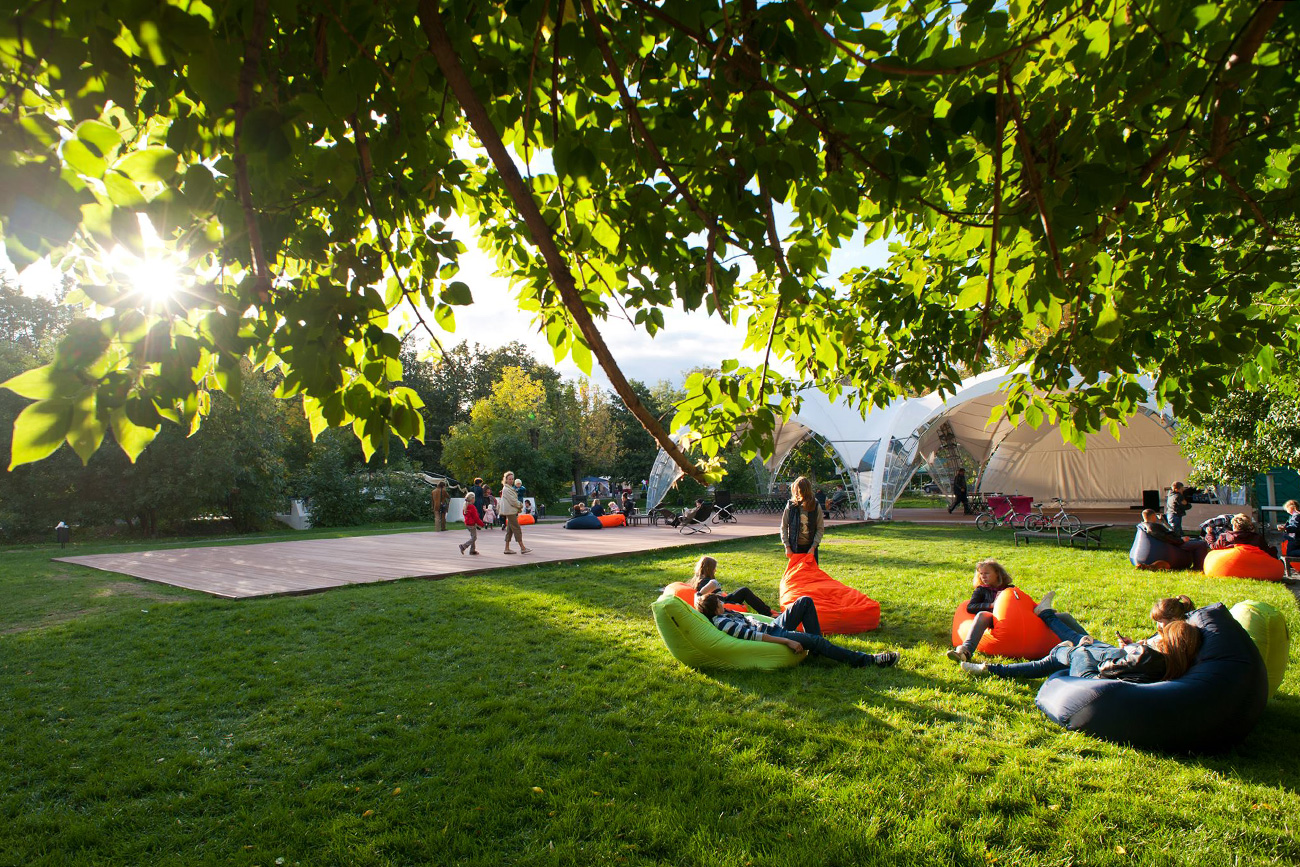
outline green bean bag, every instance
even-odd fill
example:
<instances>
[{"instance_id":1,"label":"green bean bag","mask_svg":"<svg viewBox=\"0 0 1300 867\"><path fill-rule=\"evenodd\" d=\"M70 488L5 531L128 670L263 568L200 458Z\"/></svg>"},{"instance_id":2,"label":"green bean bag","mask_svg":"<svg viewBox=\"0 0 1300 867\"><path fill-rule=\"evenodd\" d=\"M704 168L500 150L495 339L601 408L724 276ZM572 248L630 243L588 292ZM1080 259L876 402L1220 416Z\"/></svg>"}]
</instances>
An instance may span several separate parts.
<instances>
[{"instance_id":1,"label":"green bean bag","mask_svg":"<svg viewBox=\"0 0 1300 867\"><path fill-rule=\"evenodd\" d=\"M719 630L702 614L671 592L665 592L652 605L653 616L660 635L672 655L685 665L694 668L749 669L778 669L798 665L808 654L795 654L782 644L738 639ZM772 619L750 614L757 620L770 623Z\"/></svg>"},{"instance_id":2,"label":"green bean bag","mask_svg":"<svg viewBox=\"0 0 1300 867\"><path fill-rule=\"evenodd\" d=\"M1233 606L1230 612L1233 618L1244 627L1254 641L1264 660L1268 676L1268 698L1272 697L1279 687L1288 664L1289 650L1289 632L1284 616L1275 608L1269 604L1252 600L1245 600Z\"/></svg>"}]
</instances>

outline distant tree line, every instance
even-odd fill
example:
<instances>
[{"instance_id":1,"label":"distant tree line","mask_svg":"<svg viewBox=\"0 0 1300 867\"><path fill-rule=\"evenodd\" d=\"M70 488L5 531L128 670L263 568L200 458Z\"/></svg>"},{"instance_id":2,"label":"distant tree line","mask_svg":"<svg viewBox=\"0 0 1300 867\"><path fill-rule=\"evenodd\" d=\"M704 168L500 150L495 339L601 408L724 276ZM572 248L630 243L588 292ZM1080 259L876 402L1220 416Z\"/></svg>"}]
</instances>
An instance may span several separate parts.
<instances>
[{"instance_id":1,"label":"distant tree line","mask_svg":"<svg viewBox=\"0 0 1300 867\"><path fill-rule=\"evenodd\" d=\"M404 382L424 401L425 440L405 446L393 436L388 454L365 460L357 438L330 428L313 441L299 399L277 400L278 374L246 369L238 397L214 391L206 420L195 432L169 423L133 465L119 449L99 449L85 466L67 444L45 460L0 473L0 539L40 538L59 522L151 535L212 529L247 531L263 528L292 496L308 499L316 526L347 526L369 522L422 520L429 517L428 489L416 472L450 476L466 484L481 475L495 491L504 470L513 470L542 502L559 504L586 474L636 482L648 476L658 446L621 403L588 381L567 381L516 341L495 349L461 342L435 361L422 360L414 348L403 349ZM55 360L56 344L76 318L75 310L53 301L25 296L14 285L0 281L0 381ZM0 452L9 466L13 421L29 401L0 388ZM665 382L653 387L633 382L642 401L670 421L679 393Z\"/></svg>"}]
</instances>

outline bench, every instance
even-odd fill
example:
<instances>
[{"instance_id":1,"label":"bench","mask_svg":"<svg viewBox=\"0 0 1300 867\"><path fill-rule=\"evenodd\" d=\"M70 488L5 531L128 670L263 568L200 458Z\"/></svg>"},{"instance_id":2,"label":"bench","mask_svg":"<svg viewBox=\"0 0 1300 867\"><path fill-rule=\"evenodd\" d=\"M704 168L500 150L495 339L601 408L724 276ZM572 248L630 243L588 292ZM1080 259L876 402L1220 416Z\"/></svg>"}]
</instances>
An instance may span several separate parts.
<instances>
[{"instance_id":1,"label":"bench","mask_svg":"<svg viewBox=\"0 0 1300 867\"><path fill-rule=\"evenodd\" d=\"M1102 543L1102 531L1114 526L1113 524L1095 524L1082 527L1078 531L1070 532L1064 528L1053 528L1037 531L1022 530L1014 532L1014 543L1017 548L1022 541L1028 546L1033 538L1054 540L1058 546L1068 545L1072 547L1080 546L1086 549L1092 547L1100 548Z\"/></svg>"}]
</instances>

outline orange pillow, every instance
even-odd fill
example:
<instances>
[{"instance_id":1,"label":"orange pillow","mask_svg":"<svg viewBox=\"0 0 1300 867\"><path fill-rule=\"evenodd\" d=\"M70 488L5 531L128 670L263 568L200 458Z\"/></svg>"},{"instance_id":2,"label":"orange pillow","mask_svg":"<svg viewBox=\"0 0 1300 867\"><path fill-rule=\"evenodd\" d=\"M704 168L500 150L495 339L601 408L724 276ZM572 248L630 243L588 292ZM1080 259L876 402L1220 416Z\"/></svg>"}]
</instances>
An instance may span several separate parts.
<instances>
[{"instance_id":1,"label":"orange pillow","mask_svg":"<svg viewBox=\"0 0 1300 867\"><path fill-rule=\"evenodd\" d=\"M693 608L695 601L694 583L675 582L664 587L664 591L675 595ZM749 610L744 604L724 604L726 609L748 614Z\"/></svg>"},{"instance_id":2,"label":"orange pillow","mask_svg":"<svg viewBox=\"0 0 1300 867\"><path fill-rule=\"evenodd\" d=\"M1033 611L1035 600L1018 588L1011 586L997 595L992 613L995 619L994 625L984 633L977 647L978 652L988 655L1036 659L1046 656L1060 641ZM964 601L957 607L952 624L952 640L954 647L962 644L970 632L975 615L968 612Z\"/></svg>"},{"instance_id":3,"label":"orange pillow","mask_svg":"<svg viewBox=\"0 0 1300 867\"><path fill-rule=\"evenodd\" d=\"M530 514L519 514L517 518L519 526L535 524L535 517Z\"/></svg>"},{"instance_id":4,"label":"orange pillow","mask_svg":"<svg viewBox=\"0 0 1300 867\"><path fill-rule=\"evenodd\" d=\"M1235 545L1229 548L1209 551L1205 558L1203 570L1208 577L1232 577L1279 581L1284 578L1285 569L1281 560L1274 558L1258 547L1249 545Z\"/></svg>"},{"instance_id":5,"label":"orange pillow","mask_svg":"<svg viewBox=\"0 0 1300 867\"><path fill-rule=\"evenodd\" d=\"M864 594L830 577L815 561L812 552L805 554L791 554L780 587L780 604L783 609L794 603L799 597L810 596L814 600L821 629L824 634L854 634L878 629L880 618L880 603Z\"/></svg>"},{"instance_id":6,"label":"orange pillow","mask_svg":"<svg viewBox=\"0 0 1300 867\"><path fill-rule=\"evenodd\" d=\"M602 527L606 528L625 525L626 519L622 513L610 514L598 516Z\"/></svg>"}]
</instances>

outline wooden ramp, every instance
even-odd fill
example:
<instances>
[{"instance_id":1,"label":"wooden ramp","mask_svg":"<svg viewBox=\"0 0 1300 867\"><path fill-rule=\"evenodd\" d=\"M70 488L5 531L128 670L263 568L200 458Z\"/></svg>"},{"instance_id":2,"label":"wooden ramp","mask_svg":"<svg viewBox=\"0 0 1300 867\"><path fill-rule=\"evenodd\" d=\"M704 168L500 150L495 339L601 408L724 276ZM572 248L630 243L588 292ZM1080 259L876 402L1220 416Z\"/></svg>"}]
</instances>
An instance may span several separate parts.
<instances>
[{"instance_id":1,"label":"wooden ramp","mask_svg":"<svg viewBox=\"0 0 1300 867\"><path fill-rule=\"evenodd\" d=\"M530 564L602 557L779 533L778 515L743 515L737 524L710 525L712 533L683 535L673 528L649 526L585 531L566 531L561 524L542 524L522 528L530 554L505 555L502 531L490 530L479 533L479 556L461 555L457 547L469 537L464 530L411 533L65 557L58 560L233 599L318 592L341 586L416 577L437 578Z\"/></svg>"}]
</instances>

